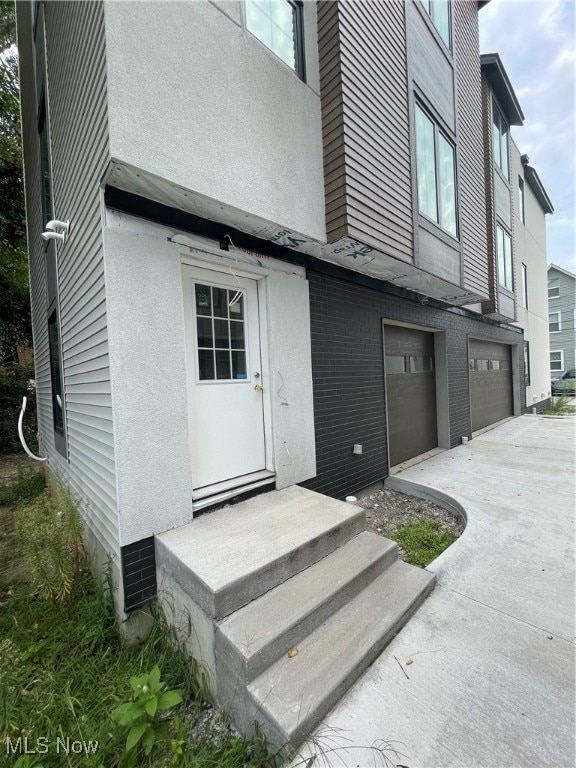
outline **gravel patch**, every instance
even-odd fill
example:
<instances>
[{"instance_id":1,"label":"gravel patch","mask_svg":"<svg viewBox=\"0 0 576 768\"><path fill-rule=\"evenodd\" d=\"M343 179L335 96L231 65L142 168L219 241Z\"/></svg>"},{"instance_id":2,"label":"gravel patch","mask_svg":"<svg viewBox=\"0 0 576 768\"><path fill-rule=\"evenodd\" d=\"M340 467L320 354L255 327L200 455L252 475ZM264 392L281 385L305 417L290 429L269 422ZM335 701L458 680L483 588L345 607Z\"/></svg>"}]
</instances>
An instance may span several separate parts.
<instances>
[{"instance_id":1,"label":"gravel patch","mask_svg":"<svg viewBox=\"0 0 576 768\"><path fill-rule=\"evenodd\" d=\"M359 498L356 504L366 510L366 530L370 531L394 540L394 533L399 524L407 522L416 522L427 519L436 520L440 523L441 530L451 530L458 538L462 533L465 526L463 521L435 503L389 489L384 488ZM403 550L399 548L400 558L404 556Z\"/></svg>"}]
</instances>

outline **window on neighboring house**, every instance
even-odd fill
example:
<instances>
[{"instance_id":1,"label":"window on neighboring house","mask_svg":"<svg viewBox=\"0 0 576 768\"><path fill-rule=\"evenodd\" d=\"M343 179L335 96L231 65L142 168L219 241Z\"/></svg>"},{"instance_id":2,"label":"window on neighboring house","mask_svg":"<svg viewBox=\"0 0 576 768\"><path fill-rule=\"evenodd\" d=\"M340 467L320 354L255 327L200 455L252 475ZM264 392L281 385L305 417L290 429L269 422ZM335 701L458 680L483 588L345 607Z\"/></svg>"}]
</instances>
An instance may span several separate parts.
<instances>
[{"instance_id":1,"label":"window on neighboring house","mask_svg":"<svg viewBox=\"0 0 576 768\"><path fill-rule=\"evenodd\" d=\"M494 161L497 166L502 172L507 179L509 179L508 148L508 126L497 105L493 102L493 145Z\"/></svg>"},{"instance_id":2,"label":"window on neighboring house","mask_svg":"<svg viewBox=\"0 0 576 768\"><path fill-rule=\"evenodd\" d=\"M530 357L529 342L524 340L524 380L525 386L530 386Z\"/></svg>"},{"instance_id":3,"label":"window on neighboring house","mask_svg":"<svg viewBox=\"0 0 576 768\"><path fill-rule=\"evenodd\" d=\"M245 18L246 28L268 48L290 67L304 80L305 75L302 18L302 2L295 0L245 0Z\"/></svg>"},{"instance_id":4,"label":"window on neighboring house","mask_svg":"<svg viewBox=\"0 0 576 768\"><path fill-rule=\"evenodd\" d=\"M450 29L450 5L449 0L421 0L421 2L432 21L435 27L446 45L449 49L451 48Z\"/></svg>"},{"instance_id":5,"label":"window on neighboring house","mask_svg":"<svg viewBox=\"0 0 576 768\"><path fill-rule=\"evenodd\" d=\"M555 372L564 371L563 351L550 351L550 371Z\"/></svg>"},{"instance_id":6,"label":"window on neighboring house","mask_svg":"<svg viewBox=\"0 0 576 768\"><path fill-rule=\"evenodd\" d=\"M521 269L521 307L528 308L527 283L527 269L526 265L522 262Z\"/></svg>"},{"instance_id":7,"label":"window on neighboring house","mask_svg":"<svg viewBox=\"0 0 576 768\"><path fill-rule=\"evenodd\" d=\"M513 275L512 252L512 244L510 235L498 224L496 228L497 240L498 281L501 286L513 292Z\"/></svg>"},{"instance_id":8,"label":"window on neighboring house","mask_svg":"<svg viewBox=\"0 0 576 768\"><path fill-rule=\"evenodd\" d=\"M519 216L520 220L524 225L525 221L525 212L524 189L524 183L523 179L519 176L518 182L519 204Z\"/></svg>"},{"instance_id":9,"label":"window on neighboring house","mask_svg":"<svg viewBox=\"0 0 576 768\"><path fill-rule=\"evenodd\" d=\"M561 312L555 313L549 313L549 332L558 332L562 330L561 321Z\"/></svg>"},{"instance_id":10,"label":"window on neighboring house","mask_svg":"<svg viewBox=\"0 0 576 768\"><path fill-rule=\"evenodd\" d=\"M548 278L548 299L554 298L558 298L560 295L559 278Z\"/></svg>"},{"instance_id":11,"label":"window on neighboring house","mask_svg":"<svg viewBox=\"0 0 576 768\"><path fill-rule=\"evenodd\" d=\"M455 154L454 145L448 140L439 127L417 103L416 108L416 145L418 202L420 212L438 224L451 235L457 237L456 197Z\"/></svg>"}]
</instances>

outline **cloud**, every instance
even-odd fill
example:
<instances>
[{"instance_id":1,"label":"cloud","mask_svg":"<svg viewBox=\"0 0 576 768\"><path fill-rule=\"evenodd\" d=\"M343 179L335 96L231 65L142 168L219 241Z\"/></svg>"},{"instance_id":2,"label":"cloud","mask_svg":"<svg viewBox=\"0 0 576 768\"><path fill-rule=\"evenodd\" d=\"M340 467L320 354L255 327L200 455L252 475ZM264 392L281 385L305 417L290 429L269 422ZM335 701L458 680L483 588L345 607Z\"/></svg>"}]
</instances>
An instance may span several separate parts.
<instances>
[{"instance_id":1,"label":"cloud","mask_svg":"<svg viewBox=\"0 0 576 768\"><path fill-rule=\"evenodd\" d=\"M575 3L571 0L493 0L479 12L482 51L499 52L526 117L523 127L513 127L512 131L515 141L522 153L529 154L531 163L536 169L552 201L565 200L558 204L558 214L547 217L549 259L559 263L574 258L574 241L575 221L573 208L566 208L567 196L575 190L576 164L576 141L574 120L576 52L574 44L575 16Z\"/></svg>"},{"instance_id":2,"label":"cloud","mask_svg":"<svg viewBox=\"0 0 576 768\"><path fill-rule=\"evenodd\" d=\"M574 65L576 62L576 49L570 46L563 49L558 55L552 64L552 68L556 70L560 69L568 65L572 65L571 71L574 75Z\"/></svg>"}]
</instances>

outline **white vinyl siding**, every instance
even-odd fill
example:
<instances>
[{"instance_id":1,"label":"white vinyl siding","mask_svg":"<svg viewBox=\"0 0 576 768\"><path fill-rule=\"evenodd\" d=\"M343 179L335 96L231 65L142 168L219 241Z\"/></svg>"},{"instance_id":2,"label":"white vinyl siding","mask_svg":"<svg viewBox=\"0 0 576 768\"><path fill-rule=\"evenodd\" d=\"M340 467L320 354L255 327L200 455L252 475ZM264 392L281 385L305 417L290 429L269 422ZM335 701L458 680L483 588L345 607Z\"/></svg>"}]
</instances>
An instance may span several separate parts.
<instances>
[{"instance_id":1,"label":"white vinyl siding","mask_svg":"<svg viewBox=\"0 0 576 768\"><path fill-rule=\"evenodd\" d=\"M104 11L102 2L84 3L44 3L47 59L47 107L49 116L54 217L71 221L71 232L67 242L58 246L58 284L65 415L68 461L55 451L53 436L44 258L40 185L40 167L36 126L36 98L33 75L25 66L22 72L22 108L26 130L24 144L33 326L38 404L38 419L42 450L49 456L50 469L60 475L80 498L88 526L107 552L117 556L119 549L118 520L105 299L100 187L109 159L107 111ZM25 30L31 19L25 4L19 4L19 43L25 47L31 45L31 33Z\"/></svg>"}]
</instances>

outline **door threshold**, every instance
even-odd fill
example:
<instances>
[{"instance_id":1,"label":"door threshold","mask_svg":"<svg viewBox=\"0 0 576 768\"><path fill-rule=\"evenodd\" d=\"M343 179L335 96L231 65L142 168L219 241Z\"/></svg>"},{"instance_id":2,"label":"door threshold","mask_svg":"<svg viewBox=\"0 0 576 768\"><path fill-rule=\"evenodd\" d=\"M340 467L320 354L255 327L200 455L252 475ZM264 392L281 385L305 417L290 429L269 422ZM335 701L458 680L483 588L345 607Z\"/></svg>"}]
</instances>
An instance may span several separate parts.
<instances>
[{"instance_id":1,"label":"door threshold","mask_svg":"<svg viewBox=\"0 0 576 768\"><path fill-rule=\"evenodd\" d=\"M274 483L275 477L275 473L267 470L263 470L252 473L217 483L194 490L192 496L193 506L193 510L197 511L206 507L221 503L233 497L245 492L253 490L265 485Z\"/></svg>"}]
</instances>

